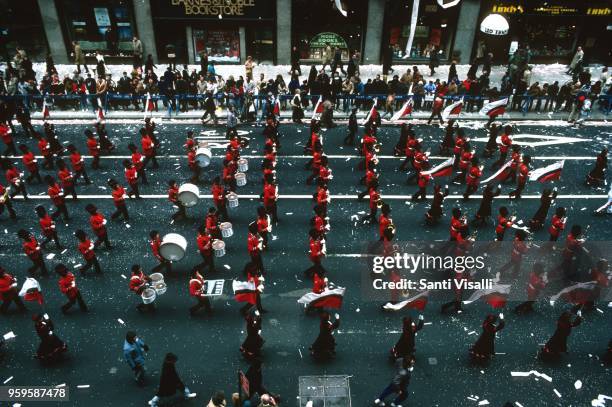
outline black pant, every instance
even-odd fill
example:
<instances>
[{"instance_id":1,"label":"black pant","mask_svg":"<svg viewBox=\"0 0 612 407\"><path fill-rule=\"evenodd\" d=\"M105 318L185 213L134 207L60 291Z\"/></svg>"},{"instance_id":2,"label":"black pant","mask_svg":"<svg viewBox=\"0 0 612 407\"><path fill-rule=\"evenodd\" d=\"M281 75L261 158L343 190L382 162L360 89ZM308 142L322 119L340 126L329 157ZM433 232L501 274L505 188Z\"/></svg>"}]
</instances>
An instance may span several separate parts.
<instances>
[{"instance_id":1,"label":"black pant","mask_svg":"<svg viewBox=\"0 0 612 407\"><path fill-rule=\"evenodd\" d=\"M197 313L200 309L205 308L205 309L207 313L211 313L212 310L210 302L208 298L204 296L198 296L194 298L196 298L197 302L194 306L190 307L189 311L191 315L193 315Z\"/></svg>"},{"instance_id":2,"label":"black pant","mask_svg":"<svg viewBox=\"0 0 612 407\"><path fill-rule=\"evenodd\" d=\"M73 200L77 200L78 198L75 185L74 184L69 186L64 185L63 187L65 195L65 196L72 195Z\"/></svg>"},{"instance_id":3,"label":"black pant","mask_svg":"<svg viewBox=\"0 0 612 407\"><path fill-rule=\"evenodd\" d=\"M120 216L123 216L123 219L127 221L128 219L129 221L129 216L126 205L123 201L123 203L116 204L116 211L111 215L111 219L116 219Z\"/></svg>"},{"instance_id":4,"label":"black pant","mask_svg":"<svg viewBox=\"0 0 612 407\"><path fill-rule=\"evenodd\" d=\"M59 205L56 205L56 211L51 214L52 219L56 219L61 215L63 216L65 221L67 221L70 219L69 216L66 205L67 204L63 203Z\"/></svg>"},{"instance_id":5,"label":"black pant","mask_svg":"<svg viewBox=\"0 0 612 407\"><path fill-rule=\"evenodd\" d=\"M176 221L181 218L183 219L187 218L186 209L186 207L179 201L173 203L178 207L178 208L177 212L172 215L172 221Z\"/></svg>"},{"instance_id":6,"label":"black pant","mask_svg":"<svg viewBox=\"0 0 612 407\"><path fill-rule=\"evenodd\" d=\"M148 185L148 180L146 174L144 163L144 160L142 166L138 171L138 177L144 185Z\"/></svg>"},{"instance_id":7,"label":"black pant","mask_svg":"<svg viewBox=\"0 0 612 407\"><path fill-rule=\"evenodd\" d=\"M128 195L130 198L133 194L137 199L140 199L141 198L139 192L139 187L138 183L133 183L135 184L129 184L130 190L128 191Z\"/></svg>"},{"instance_id":8,"label":"black pant","mask_svg":"<svg viewBox=\"0 0 612 407\"><path fill-rule=\"evenodd\" d=\"M59 239L58 235L56 231L53 231L51 235L47 236L45 236L45 239L41 242L40 246L41 248L45 248L46 244L50 242L52 239L55 243L57 249L58 247L58 249L62 247L59 241Z\"/></svg>"},{"instance_id":9,"label":"black pant","mask_svg":"<svg viewBox=\"0 0 612 407\"><path fill-rule=\"evenodd\" d=\"M416 200L418 199L422 200L426 199L426 187L419 187L419 188L412 196L412 200Z\"/></svg>"},{"instance_id":10,"label":"black pant","mask_svg":"<svg viewBox=\"0 0 612 407\"><path fill-rule=\"evenodd\" d=\"M251 251L250 256L252 261L263 276L265 273L262 257L260 252L259 251L254 253L252 252Z\"/></svg>"},{"instance_id":11,"label":"black pant","mask_svg":"<svg viewBox=\"0 0 612 407\"><path fill-rule=\"evenodd\" d=\"M160 260L159 264L152 268L151 273L155 273L159 272L163 269L165 269L165 274L168 274L172 272L172 265L170 261L163 259L161 260Z\"/></svg>"},{"instance_id":12,"label":"black pant","mask_svg":"<svg viewBox=\"0 0 612 407\"><path fill-rule=\"evenodd\" d=\"M369 220L370 220L370 222L376 223L377 221L376 217L377 211L377 207L375 207L370 209L370 214L367 215L362 218L362 221Z\"/></svg>"},{"instance_id":13,"label":"black pant","mask_svg":"<svg viewBox=\"0 0 612 407\"><path fill-rule=\"evenodd\" d=\"M2 297L3 301L0 307L0 312L4 314L7 312L10 305L13 301L19 310L23 311L27 310L21 299L18 294L16 290L11 290Z\"/></svg>"},{"instance_id":14,"label":"black pant","mask_svg":"<svg viewBox=\"0 0 612 407\"><path fill-rule=\"evenodd\" d=\"M101 273L102 271L99 263L97 257L94 256L91 260L86 260L86 264L80 268L80 272L83 274L93 266L96 272L97 273Z\"/></svg>"},{"instance_id":15,"label":"black pant","mask_svg":"<svg viewBox=\"0 0 612 407\"><path fill-rule=\"evenodd\" d=\"M75 185L79 178L83 178L86 184L91 184L91 182L84 167L81 170L75 171L74 181Z\"/></svg>"},{"instance_id":16,"label":"black pant","mask_svg":"<svg viewBox=\"0 0 612 407\"><path fill-rule=\"evenodd\" d=\"M6 207L8 212L11 219L15 219L17 216L15 211L10 200L8 199L2 204L0 204L0 215L3 211L4 207Z\"/></svg>"},{"instance_id":17,"label":"black pant","mask_svg":"<svg viewBox=\"0 0 612 407\"><path fill-rule=\"evenodd\" d=\"M354 143L355 133L357 131L353 130L348 130L348 134L347 135L344 139L344 144L351 145L355 144Z\"/></svg>"},{"instance_id":18,"label":"black pant","mask_svg":"<svg viewBox=\"0 0 612 407\"><path fill-rule=\"evenodd\" d=\"M223 220L224 221L229 221L229 215L227 209L226 203L224 200L223 202L214 204L216 207L218 212Z\"/></svg>"},{"instance_id":19,"label":"black pant","mask_svg":"<svg viewBox=\"0 0 612 407\"><path fill-rule=\"evenodd\" d=\"M11 142L7 144L7 148L4 152L4 155L7 156L14 155L12 156L18 155L17 152L14 142Z\"/></svg>"},{"instance_id":20,"label":"black pant","mask_svg":"<svg viewBox=\"0 0 612 407\"><path fill-rule=\"evenodd\" d=\"M92 169L96 170L100 168L99 164L100 162L100 156L98 155L94 155L96 156L93 156L92 164L91 165Z\"/></svg>"},{"instance_id":21,"label":"black pant","mask_svg":"<svg viewBox=\"0 0 612 407\"><path fill-rule=\"evenodd\" d=\"M42 183L42 178L37 168L35 171L30 172L28 176L26 178L26 182L30 183L33 179L35 179L40 183Z\"/></svg>"},{"instance_id":22,"label":"black pant","mask_svg":"<svg viewBox=\"0 0 612 407\"><path fill-rule=\"evenodd\" d=\"M94 244L94 248L95 248L99 247L103 242L106 248L107 249L111 249L112 247L108 238L108 234L106 233L102 234L104 235L98 236L96 237L98 237Z\"/></svg>"},{"instance_id":23,"label":"black pant","mask_svg":"<svg viewBox=\"0 0 612 407\"><path fill-rule=\"evenodd\" d=\"M203 260L204 261L197 266L202 272L207 266L209 272L214 272L216 271L214 263L214 255L213 253L207 254L202 251L200 251L200 255L202 256Z\"/></svg>"},{"instance_id":24,"label":"black pant","mask_svg":"<svg viewBox=\"0 0 612 407\"><path fill-rule=\"evenodd\" d=\"M155 153L153 155L149 156L145 156L145 157L142 164L143 169L147 166L149 162L152 162L153 163L153 167L154 169L159 168Z\"/></svg>"},{"instance_id":25,"label":"black pant","mask_svg":"<svg viewBox=\"0 0 612 407\"><path fill-rule=\"evenodd\" d=\"M17 193L21 193L24 199L24 200L28 200L28 196L27 191L23 182L20 182L19 185L13 184L11 184L13 191L10 195L12 199Z\"/></svg>"},{"instance_id":26,"label":"black pant","mask_svg":"<svg viewBox=\"0 0 612 407\"><path fill-rule=\"evenodd\" d=\"M278 203L274 202L272 204L265 206L266 214L270 215L272 223L276 225L278 222L277 208L277 204Z\"/></svg>"},{"instance_id":27,"label":"black pant","mask_svg":"<svg viewBox=\"0 0 612 407\"><path fill-rule=\"evenodd\" d=\"M501 166L505 164L506 162L507 156L507 152L500 152L500 158L493 164L491 168L493 169Z\"/></svg>"},{"instance_id":28,"label":"black pant","mask_svg":"<svg viewBox=\"0 0 612 407\"><path fill-rule=\"evenodd\" d=\"M27 269L29 270L27 270L30 275L34 275L35 272L40 269L42 274L44 275L48 275L48 271L45 264L41 253L39 256L35 258L29 257L32 262L32 266Z\"/></svg>"},{"instance_id":29,"label":"black pant","mask_svg":"<svg viewBox=\"0 0 612 407\"><path fill-rule=\"evenodd\" d=\"M87 306L82 298L80 291L76 290L76 294L73 298L68 297L68 302L61 307L61 312L66 313L73 306L78 302L79 307L81 311L85 312L89 311L88 310Z\"/></svg>"},{"instance_id":30,"label":"black pant","mask_svg":"<svg viewBox=\"0 0 612 407\"><path fill-rule=\"evenodd\" d=\"M514 310L515 313L521 314L533 311L533 306L535 302L536 301L525 301L517 306Z\"/></svg>"},{"instance_id":31,"label":"black pant","mask_svg":"<svg viewBox=\"0 0 612 407\"><path fill-rule=\"evenodd\" d=\"M77 73L81 74L80 63L75 64L77 65ZM89 72L87 65L84 62L83 64L85 71L85 72Z\"/></svg>"},{"instance_id":32,"label":"black pant","mask_svg":"<svg viewBox=\"0 0 612 407\"><path fill-rule=\"evenodd\" d=\"M429 118L427 123L430 124L432 120L436 117L439 119L440 123L441 124L445 123L444 122L442 118L441 113L440 111L436 112L433 112L433 110Z\"/></svg>"}]
</instances>

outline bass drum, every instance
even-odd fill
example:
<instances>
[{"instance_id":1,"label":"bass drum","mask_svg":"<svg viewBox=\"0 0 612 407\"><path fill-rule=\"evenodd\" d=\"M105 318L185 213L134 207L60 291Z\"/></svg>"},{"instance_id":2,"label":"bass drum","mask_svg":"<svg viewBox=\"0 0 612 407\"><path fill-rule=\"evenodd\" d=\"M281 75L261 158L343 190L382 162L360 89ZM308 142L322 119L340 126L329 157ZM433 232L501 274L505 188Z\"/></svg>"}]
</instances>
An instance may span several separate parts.
<instances>
[{"instance_id":1,"label":"bass drum","mask_svg":"<svg viewBox=\"0 0 612 407\"><path fill-rule=\"evenodd\" d=\"M178 261L182 259L185 255L187 247L187 243L186 239L182 236L178 234L174 233L169 233L163 237L159 252L162 257L167 260L172 261Z\"/></svg>"},{"instance_id":2,"label":"bass drum","mask_svg":"<svg viewBox=\"0 0 612 407\"><path fill-rule=\"evenodd\" d=\"M199 147L196 151L196 155L195 159L197 164L200 168L204 168L210 165L212 157L212 154L210 149L206 147Z\"/></svg>"},{"instance_id":3,"label":"bass drum","mask_svg":"<svg viewBox=\"0 0 612 407\"><path fill-rule=\"evenodd\" d=\"M196 205L198 201L199 197L199 190L198 186L190 183L187 183L180 186L178 194L178 200L186 207L192 207Z\"/></svg>"}]
</instances>

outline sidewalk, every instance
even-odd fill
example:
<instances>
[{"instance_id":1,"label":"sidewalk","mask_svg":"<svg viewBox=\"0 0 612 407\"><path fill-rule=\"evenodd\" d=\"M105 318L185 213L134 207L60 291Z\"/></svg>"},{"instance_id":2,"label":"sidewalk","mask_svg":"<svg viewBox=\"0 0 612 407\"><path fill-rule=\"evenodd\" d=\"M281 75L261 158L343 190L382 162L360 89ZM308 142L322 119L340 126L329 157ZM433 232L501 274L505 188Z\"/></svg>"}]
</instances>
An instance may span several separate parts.
<instances>
[{"instance_id":1,"label":"sidewalk","mask_svg":"<svg viewBox=\"0 0 612 407\"><path fill-rule=\"evenodd\" d=\"M551 120L566 121L569 115L568 112L549 113L539 112L530 112L524 115L519 112L508 112L497 119L498 121ZM50 110L50 120L90 120L94 122L98 116L93 111L58 111ZM187 112L174 114L170 117L166 110L160 109L160 112L152 112L152 117L158 119L189 120L200 119L204 112L201 110L194 110ZM105 120L117 120L121 119L144 120L144 112L136 111L110 111L105 114ZM462 112L458 120L488 120L488 117L481 115L477 112L470 113ZM608 118L601 112L597 111L592 113L587 121L607 121ZM426 120L431 116L429 111L413 112L412 119ZM216 113L220 122L225 123L226 115L226 109L217 109ZM334 113L334 119L341 120L347 120L349 114L340 111ZM292 114L290 110L281 111L281 119L290 121ZM38 111L31 114L32 119L37 120L42 120L42 112ZM312 111L305 111L304 123L308 123L312 115ZM368 112L358 112L356 116L360 119L365 118ZM396 123L382 119L382 125L392 125ZM411 121L410 117L401 121Z\"/></svg>"}]
</instances>

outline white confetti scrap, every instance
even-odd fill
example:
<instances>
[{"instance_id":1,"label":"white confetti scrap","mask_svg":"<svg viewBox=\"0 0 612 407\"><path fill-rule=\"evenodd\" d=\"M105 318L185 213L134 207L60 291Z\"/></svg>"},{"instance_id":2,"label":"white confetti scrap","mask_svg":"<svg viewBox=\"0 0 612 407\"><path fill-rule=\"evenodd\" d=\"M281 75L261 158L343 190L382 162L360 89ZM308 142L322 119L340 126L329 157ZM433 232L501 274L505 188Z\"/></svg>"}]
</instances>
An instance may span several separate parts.
<instances>
[{"instance_id":1,"label":"white confetti scrap","mask_svg":"<svg viewBox=\"0 0 612 407\"><path fill-rule=\"evenodd\" d=\"M46 258L48 260L52 260L55 256L55 254L53 253L51 253L47 255Z\"/></svg>"},{"instance_id":2,"label":"white confetti scrap","mask_svg":"<svg viewBox=\"0 0 612 407\"><path fill-rule=\"evenodd\" d=\"M552 382L552 378L549 376L543 373L538 372L538 371L533 370L531 371L525 372L515 371L511 372L511 376L514 377L527 377L533 375L537 377L540 377L549 382Z\"/></svg>"},{"instance_id":3,"label":"white confetti scrap","mask_svg":"<svg viewBox=\"0 0 612 407\"><path fill-rule=\"evenodd\" d=\"M75 269L80 267L83 265L80 263L77 264L72 267L75 268Z\"/></svg>"},{"instance_id":4,"label":"white confetti scrap","mask_svg":"<svg viewBox=\"0 0 612 407\"><path fill-rule=\"evenodd\" d=\"M64 383L61 384L57 385L56 384L55 388L62 388L66 386L66 384Z\"/></svg>"},{"instance_id":5,"label":"white confetti scrap","mask_svg":"<svg viewBox=\"0 0 612 407\"><path fill-rule=\"evenodd\" d=\"M224 268L227 268L225 269L230 270L231 268L229 265L225 264L224 263Z\"/></svg>"},{"instance_id":6,"label":"white confetti scrap","mask_svg":"<svg viewBox=\"0 0 612 407\"><path fill-rule=\"evenodd\" d=\"M128 279L126 278L128 277L123 274L121 274L121 277L124 279Z\"/></svg>"},{"instance_id":7,"label":"white confetti scrap","mask_svg":"<svg viewBox=\"0 0 612 407\"><path fill-rule=\"evenodd\" d=\"M87 385L77 385L77 388L81 389L85 389L90 388L90 385L86 384Z\"/></svg>"},{"instance_id":8,"label":"white confetti scrap","mask_svg":"<svg viewBox=\"0 0 612 407\"><path fill-rule=\"evenodd\" d=\"M13 331L11 331L3 335L4 340L7 340L15 338L16 336Z\"/></svg>"},{"instance_id":9,"label":"white confetti scrap","mask_svg":"<svg viewBox=\"0 0 612 407\"><path fill-rule=\"evenodd\" d=\"M487 401L486 399L481 401L477 404L480 406L489 405L490 403L489 404L488 399Z\"/></svg>"},{"instance_id":10,"label":"white confetti scrap","mask_svg":"<svg viewBox=\"0 0 612 407\"><path fill-rule=\"evenodd\" d=\"M120 324L125 325L125 323L122 319L118 318L117 320Z\"/></svg>"},{"instance_id":11,"label":"white confetti scrap","mask_svg":"<svg viewBox=\"0 0 612 407\"><path fill-rule=\"evenodd\" d=\"M65 254L66 253L68 249L65 249L61 251L61 254Z\"/></svg>"},{"instance_id":12,"label":"white confetti scrap","mask_svg":"<svg viewBox=\"0 0 612 407\"><path fill-rule=\"evenodd\" d=\"M10 377L5 380L4 380L3 384L6 384L10 382L10 381L15 377L11 376Z\"/></svg>"},{"instance_id":13,"label":"white confetti scrap","mask_svg":"<svg viewBox=\"0 0 612 407\"><path fill-rule=\"evenodd\" d=\"M553 389L554 393L558 396L556 397L562 398L562 396L560 392L556 389Z\"/></svg>"},{"instance_id":14,"label":"white confetti scrap","mask_svg":"<svg viewBox=\"0 0 612 407\"><path fill-rule=\"evenodd\" d=\"M576 380L576 383L575 381L574 386L576 390L580 390L582 388L582 384L583 385L581 380Z\"/></svg>"},{"instance_id":15,"label":"white confetti scrap","mask_svg":"<svg viewBox=\"0 0 612 407\"><path fill-rule=\"evenodd\" d=\"M285 215L291 216L292 214L293 216L293 212L286 212Z\"/></svg>"},{"instance_id":16,"label":"white confetti scrap","mask_svg":"<svg viewBox=\"0 0 612 407\"><path fill-rule=\"evenodd\" d=\"M129 228L127 229L131 228L131 225L130 224L125 224L126 228Z\"/></svg>"}]
</instances>

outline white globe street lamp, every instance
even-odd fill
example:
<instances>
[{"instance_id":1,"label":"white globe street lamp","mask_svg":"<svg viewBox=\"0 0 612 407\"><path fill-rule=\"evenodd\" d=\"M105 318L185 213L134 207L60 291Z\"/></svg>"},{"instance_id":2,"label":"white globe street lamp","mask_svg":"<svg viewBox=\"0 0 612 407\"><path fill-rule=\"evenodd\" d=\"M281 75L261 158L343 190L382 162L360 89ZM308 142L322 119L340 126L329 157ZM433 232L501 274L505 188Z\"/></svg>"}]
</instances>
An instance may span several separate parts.
<instances>
[{"instance_id":1,"label":"white globe street lamp","mask_svg":"<svg viewBox=\"0 0 612 407\"><path fill-rule=\"evenodd\" d=\"M499 14L490 14L481 22L480 29L483 33L492 35L501 36L508 34L509 28L509 24L505 17Z\"/></svg>"}]
</instances>

